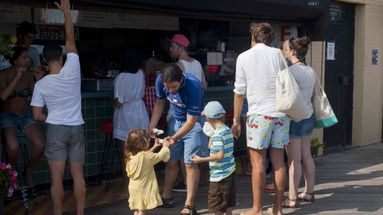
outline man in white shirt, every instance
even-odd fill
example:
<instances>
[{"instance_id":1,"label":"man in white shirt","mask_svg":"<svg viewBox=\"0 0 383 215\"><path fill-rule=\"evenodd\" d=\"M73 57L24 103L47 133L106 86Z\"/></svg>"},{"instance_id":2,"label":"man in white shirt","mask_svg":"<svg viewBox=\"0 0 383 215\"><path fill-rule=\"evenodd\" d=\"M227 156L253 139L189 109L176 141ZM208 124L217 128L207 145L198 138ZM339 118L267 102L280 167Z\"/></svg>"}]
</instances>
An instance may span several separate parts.
<instances>
[{"instance_id":1,"label":"man in white shirt","mask_svg":"<svg viewBox=\"0 0 383 215\"><path fill-rule=\"evenodd\" d=\"M55 3L59 9L63 12L65 20L65 26L67 57L65 64L63 66L63 56L61 47L59 45L51 44L44 46L43 55L48 64L49 74L36 83L34 90L31 104L33 107L33 115L36 120L47 122L47 143L45 151L51 173L51 194L53 201L53 209L55 215L62 215L64 191L63 186L63 177L65 169L65 163L68 158L70 165L70 169L74 184L74 193L76 201L77 215L82 215L84 212L86 189L83 171L83 165L85 157L85 144L83 126L84 122L82 117L81 108L81 91L80 87L81 81L79 56L78 56L75 43L73 25L70 14L70 4L69 0L61 0L61 4ZM48 110L48 115L44 115L43 108L45 105Z\"/></svg>"},{"instance_id":2,"label":"man in white shirt","mask_svg":"<svg viewBox=\"0 0 383 215\"><path fill-rule=\"evenodd\" d=\"M282 53L279 49L269 47L274 35L270 24L266 23L253 23L250 25L251 39L251 48L238 56L236 64L236 74L234 94L234 114L232 130L235 137L239 137L241 129L240 120L240 116L245 94L248 101L249 109L247 113L248 118L246 130L247 132L247 145L251 159L252 171L253 207L249 210L242 214L247 215L262 215L262 195L266 177L265 162L267 149L270 147L270 156L275 175L275 191L276 193L273 208L269 208L268 213L276 215L282 215L282 199L285 186L286 172L286 168L284 162L284 146L289 142L289 126L290 120L286 115L276 110L275 86L275 82L277 74L283 66L284 59Z\"/></svg>"}]
</instances>

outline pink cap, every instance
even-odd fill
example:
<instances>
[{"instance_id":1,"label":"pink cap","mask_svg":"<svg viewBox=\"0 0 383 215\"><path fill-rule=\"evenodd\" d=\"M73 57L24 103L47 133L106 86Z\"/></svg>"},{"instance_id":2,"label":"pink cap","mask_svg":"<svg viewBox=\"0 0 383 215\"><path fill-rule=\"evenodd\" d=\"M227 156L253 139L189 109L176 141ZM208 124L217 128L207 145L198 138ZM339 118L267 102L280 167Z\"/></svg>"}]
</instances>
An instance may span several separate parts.
<instances>
[{"instance_id":1,"label":"pink cap","mask_svg":"<svg viewBox=\"0 0 383 215\"><path fill-rule=\"evenodd\" d=\"M187 37L181 34L175 34L171 40L170 41L184 47L188 47L190 44L190 43Z\"/></svg>"}]
</instances>

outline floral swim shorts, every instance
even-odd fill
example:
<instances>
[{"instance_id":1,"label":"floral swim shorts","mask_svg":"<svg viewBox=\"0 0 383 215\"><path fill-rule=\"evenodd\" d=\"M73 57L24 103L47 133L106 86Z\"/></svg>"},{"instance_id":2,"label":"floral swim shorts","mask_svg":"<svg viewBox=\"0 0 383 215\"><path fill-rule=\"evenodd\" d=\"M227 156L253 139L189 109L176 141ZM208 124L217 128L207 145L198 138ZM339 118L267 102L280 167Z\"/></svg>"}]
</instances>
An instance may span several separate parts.
<instances>
[{"instance_id":1,"label":"floral swim shorts","mask_svg":"<svg viewBox=\"0 0 383 215\"><path fill-rule=\"evenodd\" d=\"M287 116L279 117L272 117L266 116L259 114L249 115L246 124L247 142L247 146L251 148L258 149L266 149L270 147L277 148L282 148L289 143L289 132L290 120Z\"/></svg>"}]
</instances>

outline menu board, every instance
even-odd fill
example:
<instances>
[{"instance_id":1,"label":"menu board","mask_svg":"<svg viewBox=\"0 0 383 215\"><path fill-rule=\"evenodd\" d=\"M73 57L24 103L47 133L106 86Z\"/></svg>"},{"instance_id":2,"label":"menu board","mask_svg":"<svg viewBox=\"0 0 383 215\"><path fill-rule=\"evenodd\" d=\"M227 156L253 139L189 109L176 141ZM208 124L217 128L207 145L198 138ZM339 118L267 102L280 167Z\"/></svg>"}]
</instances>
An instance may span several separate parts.
<instances>
[{"instance_id":1,"label":"menu board","mask_svg":"<svg viewBox=\"0 0 383 215\"><path fill-rule=\"evenodd\" d=\"M71 12L72 20L75 25L79 27L100 28L119 28L142 29L160 30L179 31L179 18L176 16L171 16L152 14L124 13L117 13L93 11L73 10ZM61 11L57 9L38 8L34 8L34 16L35 24L44 25L53 25L64 24L64 17Z\"/></svg>"},{"instance_id":2,"label":"menu board","mask_svg":"<svg viewBox=\"0 0 383 215\"><path fill-rule=\"evenodd\" d=\"M31 14L31 9L30 7L14 5L0 4L0 23L12 23L10 24L17 23L21 23L22 21L26 21L31 22L32 15Z\"/></svg>"},{"instance_id":3,"label":"menu board","mask_svg":"<svg viewBox=\"0 0 383 215\"><path fill-rule=\"evenodd\" d=\"M110 13L105 12L89 11L80 11L79 15L79 19L77 25L77 26L84 27L104 28L112 28L112 14Z\"/></svg>"},{"instance_id":4,"label":"menu board","mask_svg":"<svg viewBox=\"0 0 383 215\"><path fill-rule=\"evenodd\" d=\"M112 21L113 23L113 27L120 28L142 29L163 30L171 30L175 31L179 30L179 22L178 17L147 14L124 13L114 13Z\"/></svg>"},{"instance_id":5,"label":"menu board","mask_svg":"<svg viewBox=\"0 0 383 215\"><path fill-rule=\"evenodd\" d=\"M65 34L64 27L62 26L36 26L38 33L36 36L36 39L43 40L65 40ZM75 26L74 31L75 40L79 40L79 30L77 26L76 28Z\"/></svg>"}]
</instances>

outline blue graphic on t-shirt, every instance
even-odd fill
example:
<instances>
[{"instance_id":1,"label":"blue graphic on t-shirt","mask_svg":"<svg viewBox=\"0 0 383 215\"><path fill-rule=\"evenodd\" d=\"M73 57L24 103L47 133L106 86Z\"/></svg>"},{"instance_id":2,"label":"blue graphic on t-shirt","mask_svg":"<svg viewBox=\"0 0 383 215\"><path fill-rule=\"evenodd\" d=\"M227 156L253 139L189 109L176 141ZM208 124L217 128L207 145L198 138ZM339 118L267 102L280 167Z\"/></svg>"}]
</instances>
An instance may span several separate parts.
<instances>
[{"instance_id":1,"label":"blue graphic on t-shirt","mask_svg":"<svg viewBox=\"0 0 383 215\"><path fill-rule=\"evenodd\" d=\"M200 116L202 110L204 105L203 97L203 92L201 84L199 80L195 78L191 73L184 72L184 78L179 89L176 93L171 93L165 88L162 80L159 74L156 80L156 97L159 99L167 99L173 107L173 115L176 120L181 121L186 121L186 115Z\"/></svg>"}]
</instances>

